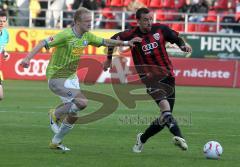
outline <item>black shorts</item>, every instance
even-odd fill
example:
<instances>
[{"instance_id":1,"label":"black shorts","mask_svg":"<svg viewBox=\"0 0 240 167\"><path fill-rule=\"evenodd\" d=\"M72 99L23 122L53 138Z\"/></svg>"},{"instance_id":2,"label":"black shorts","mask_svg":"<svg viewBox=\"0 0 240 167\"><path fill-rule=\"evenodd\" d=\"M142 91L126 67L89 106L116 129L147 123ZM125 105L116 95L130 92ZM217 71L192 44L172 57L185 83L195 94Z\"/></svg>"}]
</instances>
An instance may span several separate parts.
<instances>
[{"instance_id":1,"label":"black shorts","mask_svg":"<svg viewBox=\"0 0 240 167\"><path fill-rule=\"evenodd\" d=\"M170 76L163 78L157 78L145 80L144 83L146 85L147 93L154 99L157 104L159 104L160 101L164 99L170 100L170 101L175 99L175 78ZM173 106L170 107L173 108ZM170 104L172 103L171 101Z\"/></svg>"}]
</instances>

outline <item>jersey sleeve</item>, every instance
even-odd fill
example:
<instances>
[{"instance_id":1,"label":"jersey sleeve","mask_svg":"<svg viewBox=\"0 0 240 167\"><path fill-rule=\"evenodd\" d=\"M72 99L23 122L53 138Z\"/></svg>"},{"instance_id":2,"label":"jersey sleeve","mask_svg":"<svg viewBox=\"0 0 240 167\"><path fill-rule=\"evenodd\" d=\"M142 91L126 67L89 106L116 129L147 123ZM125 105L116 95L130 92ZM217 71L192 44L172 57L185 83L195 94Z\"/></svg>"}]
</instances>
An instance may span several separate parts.
<instances>
[{"instance_id":1,"label":"jersey sleeve","mask_svg":"<svg viewBox=\"0 0 240 167\"><path fill-rule=\"evenodd\" d=\"M110 38L112 39L119 40L128 41L126 40L131 40L131 34L129 30L128 30L121 32L117 33Z\"/></svg>"},{"instance_id":2,"label":"jersey sleeve","mask_svg":"<svg viewBox=\"0 0 240 167\"><path fill-rule=\"evenodd\" d=\"M8 44L9 40L9 33L7 29L3 29L4 36L2 37L4 38L2 42L4 47Z\"/></svg>"},{"instance_id":3,"label":"jersey sleeve","mask_svg":"<svg viewBox=\"0 0 240 167\"><path fill-rule=\"evenodd\" d=\"M9 33L10 32L6 31L6 35L7 33L6 38L6 44L10 43L9 42Z\"/></svg>"},{"instance_id":4,"label":"jersey sleeve","mask_svg":"<svg viewBox=\"0 0 240 167\"><path fill-rule=\"evenodd\" d=\"M103 45L104 39L95 35L91 33L89 33L88 36L89 45L93 45L94 46L99 47Z\"/></svg>"},{"instance_id":5,"label":"jersey sleeve","mask_svg":"<svg viewBox=\"0 0 240 167\"><path fill-rule=\"evenodd\" d=\"M63 32L61 32L53 36L51 36L44 40L45 44L45 48L47 49L51 49L49 48L57 46L64 44L65 44L67 38L66 37L67 34Z\"/></svg>"},{"instance_id":6,"label":"jersey sleeve","mask_svg":"<svg viewBox=\"0 0 240 167\"><path fill-rule=\"evenodd\" d=\"M179 33L171 29L167 26L164 26L162 30L163 30L163 33L165 40L171 43L175 43L178 39Z\"/></svg>"}]
</instances>

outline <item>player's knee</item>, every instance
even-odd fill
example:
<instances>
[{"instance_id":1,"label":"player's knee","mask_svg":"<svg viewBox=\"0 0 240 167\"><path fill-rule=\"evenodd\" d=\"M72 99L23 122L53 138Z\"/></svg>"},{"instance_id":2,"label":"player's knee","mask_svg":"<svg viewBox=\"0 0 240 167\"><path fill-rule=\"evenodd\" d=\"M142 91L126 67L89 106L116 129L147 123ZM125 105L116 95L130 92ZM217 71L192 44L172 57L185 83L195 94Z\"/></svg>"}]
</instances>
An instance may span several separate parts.
<instances>
[{"instance_id":1,"label":"player's knee","mask_svg":"<svg viewBox=\"0 0 240 167\"><path fill-rule=\"evenodd\" d=\"M159 106L161 111L170 111L170 107L169 102L165 99L164 99L159 102Z\"/></svg>"},{"instance_id":2,"label":"player's knee","mask_svg":"<svg viewBox=\"0 0 240 167\"><path fill-rule=\"evenodd\" d=\"M164 112L164 114L163 112L161 116L162 118L162 119L166 126L170 127L172 125L170 124L175 125L176 123L176 121L172 115L172 113L170 112Z\"/></svg>"}]
</instances>

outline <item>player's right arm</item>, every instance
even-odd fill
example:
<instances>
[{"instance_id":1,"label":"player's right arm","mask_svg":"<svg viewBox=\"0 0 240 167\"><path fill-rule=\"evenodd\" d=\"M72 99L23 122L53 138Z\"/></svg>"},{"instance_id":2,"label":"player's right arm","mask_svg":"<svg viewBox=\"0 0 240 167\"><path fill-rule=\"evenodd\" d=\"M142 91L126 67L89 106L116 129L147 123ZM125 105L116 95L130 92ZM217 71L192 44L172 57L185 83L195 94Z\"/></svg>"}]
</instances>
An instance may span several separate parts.
<instances>
[{"instance_id":1,"label":"player's right arm","mask_svg":"<svg viewBox=\"0 0 240 167\"><path fill-rule=\"evenodd\" d=\"M24 68L28 68L30 64L30 60L44 47L47 49L51 48L49 47L54 47L65 43L66 39L66 35L63 30L63 32L61 32L52 37L53 36L51 36L46 39L39 42L26 57L22 60L21 64Z\"/></svg>"},{"instance_id":2,"label":"player's right arm","mask_svg":"<svg viewBox=\"0 0 240 167\"><path fill-rule=\"evenodd\" d=\"M33 51L29 52L29 54L22 60L21 64L24 68L28 68L30 63L30 61L41 49L45 46L45 42L44 41L40 41L32 50Z\"/></svg>"}]
</instances>

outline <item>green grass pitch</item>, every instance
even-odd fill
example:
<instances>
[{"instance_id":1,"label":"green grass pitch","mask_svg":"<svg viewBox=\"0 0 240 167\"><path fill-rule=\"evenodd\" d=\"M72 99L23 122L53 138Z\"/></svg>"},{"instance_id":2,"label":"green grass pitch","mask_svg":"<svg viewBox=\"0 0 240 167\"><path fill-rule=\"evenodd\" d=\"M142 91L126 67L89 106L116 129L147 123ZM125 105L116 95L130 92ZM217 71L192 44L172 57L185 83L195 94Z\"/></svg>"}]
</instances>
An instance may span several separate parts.
<instances>
[{"instance_id":1,"label":"green grass pitch","mask_svg":"<svg viewBox=\"0 0 240 167\"><path fill-rule=\"evenodd\" d=\"M153 101L144 101L138 102L136 109L130 109L120 102L118 108L114 113L103 119L83 125L76 125L70 134L65 138L64 143L73 150L69 152L65 153L48 149L48 144L52 136L52 134L48 126L48 110L56 106L61 101L49 91L46 82L28 81L4 81L5 99L0 102L0 166L3 167L71 167L75 166L88 167L135 167L157 166L168 167L224 167L228 166L235 167L239 166L240 162L239 154L240 148L240 132L239 128L240 110L239 104L240 96L240 89L222 88L194 87L177 87L177 99L175 104L174 115L178 119L180 126L189 146L189 150L184 152L177 148L172 143L172 136L166 129L149 140L144 146L144 151L139 154L134 154L131 149L135 142L136 133L144 131L150 121L159 114L159 110ZM216 140L220 142L224 149L223 154L220 160L208 160L204 158L202 149L204 144L211 140ZM117 99L110 84L97 84L95 85L82 85L82 90L95 91L107 94ZM90 100L87 108L81 114L88 114L95 111L101 105Z\"/></svg>"}]
</instances>

